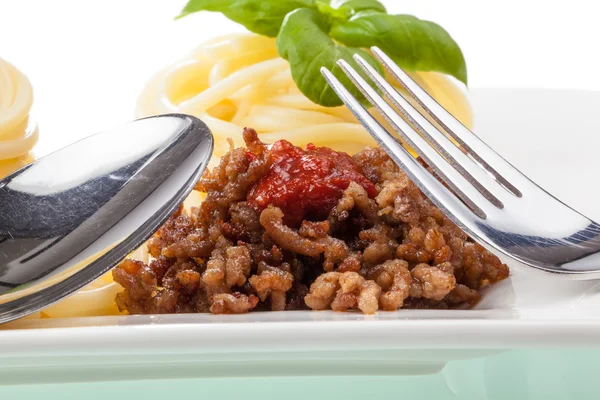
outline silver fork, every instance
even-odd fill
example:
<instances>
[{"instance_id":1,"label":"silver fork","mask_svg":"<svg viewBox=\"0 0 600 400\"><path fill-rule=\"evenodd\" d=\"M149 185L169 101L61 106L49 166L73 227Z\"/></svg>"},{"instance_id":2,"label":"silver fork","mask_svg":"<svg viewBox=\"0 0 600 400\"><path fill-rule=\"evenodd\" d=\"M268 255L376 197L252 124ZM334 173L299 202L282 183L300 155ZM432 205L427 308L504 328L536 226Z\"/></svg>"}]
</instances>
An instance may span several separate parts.
<instances>
[{"instance_id":1,"label":"silver fork","mask_svg":"<svg viewBox=\"0 0 600 400\"><path fill-rule=\"evenodd\" d=\"M368 63L357 54L353 58L380 91L375 89L344 60L337 61L339 66L395 131L433 170L440 180L436 179L391 133L374 118L328 69L322 67L321 72L332 88L371 134L397 164L442 211L476 240L493 251L500 252L525 265L574 279L600 279L600 225L560 201L545 191L510 164L455 118L422 89L414 80L377 47L372 47L372 52L389 72L417 103L420 107L414 107ZM431 122L425 115L429 115L435 123Z\"/></svg>"}]
</instances>

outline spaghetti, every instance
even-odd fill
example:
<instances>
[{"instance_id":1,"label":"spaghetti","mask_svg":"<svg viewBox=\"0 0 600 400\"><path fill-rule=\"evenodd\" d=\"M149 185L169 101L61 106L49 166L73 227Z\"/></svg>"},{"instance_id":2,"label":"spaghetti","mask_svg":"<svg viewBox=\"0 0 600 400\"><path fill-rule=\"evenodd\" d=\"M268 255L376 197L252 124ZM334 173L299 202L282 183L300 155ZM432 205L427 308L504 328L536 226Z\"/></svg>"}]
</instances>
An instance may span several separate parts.
<instances>
[{"instance_id":1,"label":"spaghetti","mask_svg":"<svg viewBox=\"0 0 600 400\"><path fill-rule=\"evenodd\" d=\"M0 160L13 159L27 154L37 142L38 136L37 128L31 126L29 119L29 115L33 100L33 92L31 84L27 77L11 64L0 58Z\"/></svg>"},{"instance_id":2,"label":"spaghetti","mask_svg":"<svg viewBox=\"0 0 600 400\"><path fill-rule=\"evenodd\" d=\"M259 133L262 141L272 143L280 139L285 139L299 146L312 143L318 146L326 146L353 154L376 143L346 107L327 108L313 103L301 93L292 78L288 63L277 55L275 39L251 34L235 34L214 39L203 44L182 60L156 74L140 95L137 106L137 117L177 112L191 114L199 117L209 125L216 140L214 159L218 159L229 150L228 138L232 139L235 147L243 146L242 133L243 127L252 127ZM464 93L445 75L432 72L418 72L412 76L443 105L466 125L471 125L472 116Z\"/></svg>"}]
</instances>

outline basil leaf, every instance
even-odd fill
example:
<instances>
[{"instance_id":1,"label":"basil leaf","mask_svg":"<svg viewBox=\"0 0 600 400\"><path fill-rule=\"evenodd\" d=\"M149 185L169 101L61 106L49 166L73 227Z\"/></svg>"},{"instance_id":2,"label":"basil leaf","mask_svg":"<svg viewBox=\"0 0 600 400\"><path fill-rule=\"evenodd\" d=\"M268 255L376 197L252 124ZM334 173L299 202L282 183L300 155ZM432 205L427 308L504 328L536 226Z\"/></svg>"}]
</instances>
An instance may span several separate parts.
<instances>
[{"instance_id":1,"label":"basil leaf","mask_svg":"<svg viewBox=\"0 0 600 400\"><path fill-rule=\"evenodd\" d=\"M316 0L315 4L316 6L316 10L320 15L323 18L327 19L329 27L335 21L339 21L343 22L349 19L352 15L351 10L343 9L339 9L335 8L330 5L328 0Z\"/></svg>"},{"instance_id":2,"label":"basil leaf","mask_svg":"<svg viewBox=\"0 0 600 400\"><path fill-rule=\"evenodd\" d=\"M243 25L249 30L258 34L271 37L275 37L278 33L285 17L288 13L296 9L306 7L314 7L315 0L189 0L179 16L176 18L181 18L190 14L201 11L206 11L221 12L228 18Z\"/></svg>"},{"instance_id":3,"label":"basil leaf","mask_svg":"<svg viewBox=\"0 0 600 400\"><path fill-rule=\"evenodd\" d=\"M464 57L458 45L444 29L435 23L419 19L409 15L390 15L379 13L364 12L356 15L345 22L338 23L333 26L330 32L331 37L337 41L349 46L368 48L372 46L377 46L403 68L413 71L436 71L448 74L467 84L467 70Z\"/></svg>"},{"instance_id":4,"label":"basil leaf","mask_svg":"<svg viewBox=\"0 0 600 400\"><path fill-rule=\"evenodd\" d=\"M384 5L377 0L331 0L330 6L335 9L349 11L351 15L353 15L358 12L368 10L381 12L386 13L387 11Z\"/></svg>"},{"instance_id":5,"label":"basil leaf","mask_svg":"<svg viewBox=\"0 0 600 400\"><path fill-rule=\"evenodd\" d=\"M346 47L336 43L328 36L328 25L326 19L313 10L304 8L296 10L287 16L277 38L277 47L279 55L289 61L293 78L302 93L315 103L328 107L339 106L343 104L335 92L329 86L319 70L323 66L329 69L349 90L355 97L364 100L362 94L354 86L336 63L340 59L344 59L358 71L361 71L351 56L358 53L379 71L382 73L382 67L370 54L360 49Z\"/></svg>"}]
</instances>

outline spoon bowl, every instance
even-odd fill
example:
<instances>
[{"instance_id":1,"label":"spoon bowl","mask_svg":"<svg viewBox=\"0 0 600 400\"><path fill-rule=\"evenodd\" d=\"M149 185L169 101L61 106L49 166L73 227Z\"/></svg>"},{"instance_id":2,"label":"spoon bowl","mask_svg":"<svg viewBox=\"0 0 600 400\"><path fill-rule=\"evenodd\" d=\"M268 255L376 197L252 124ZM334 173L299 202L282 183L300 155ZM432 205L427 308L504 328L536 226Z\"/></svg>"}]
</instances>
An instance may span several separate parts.
<instances>
[{"instance_id":1,"label":"spoon bowl","mask_svg":"<svg viewBox=\"0 0 600 400\"><path fill-rule=\"evenodd\" d=\"M43 309L83 287L111 269L128 254L144 242L176 211L196 184L211 157L214 141L209 128L199 119L184 114L168 114L137 120L114 129L93 135L36 161L0 181L0 323L7 322Z\"/></svg>"}]
</instances>

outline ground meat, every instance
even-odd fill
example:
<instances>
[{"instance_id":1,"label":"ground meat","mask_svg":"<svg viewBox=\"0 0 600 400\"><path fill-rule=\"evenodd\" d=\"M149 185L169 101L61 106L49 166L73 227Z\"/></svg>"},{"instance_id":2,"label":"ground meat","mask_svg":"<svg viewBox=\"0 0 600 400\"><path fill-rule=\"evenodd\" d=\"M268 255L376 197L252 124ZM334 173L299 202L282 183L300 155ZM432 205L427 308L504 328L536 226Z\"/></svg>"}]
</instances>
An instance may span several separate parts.
<instances>
[{"instance_id":1,"label":"ground meat","mask_svg":"<svg viewBox=\"0 0 600 400\"><path fill-rule=\"evenodd\" d=\"M366 314L370 314L375 313L378 309L382 288L373 281L367 280L362 284L361 289L358 296L358 307L362 312Z\"/></svg>"},{"instance_id":2,"label":"ground meat","mask_svg":"<svg viewBox=\"0 0 600 400\"><path fill-rule=\"evenodd\" d=\"M261 242L262 238L262 233L257 210L251 207L245 201L233 203L229 209L230 221L224 221L221 226L221 229L224 235L230 240L235 242L240 241L256 244Z\"/></svg>"},{"instance_id":3,"label":"ground meat","mask_svg":"<svg viewBox=\"0 0 600 400\"><path fill-rule=\"evenodd\" d=\"M435 300L441 300L455 288L456 284L456 280L454 276L451 272L446 272L439 268L425 264L419 264L411 270L412 280L410 287L410 295L413 297L422 297Z\"/></svg>"},{"instance_id":4,"label":"ground meat","mask_svg":"<svg viewBox=\"0 0 600 400\"><path fill-rule=\"evenodd\" d=\"M383 149L379 148L367 148L352 157L361 169L366 177L375 184L379 193L381 190L381 186L384 182L392 180L396 178L398 171L398 167L391 159Z\"/></svg>"},{"instance_id":5,"label":"ground meat","mask_svg":"<svg viewBox=\"0 0 600 400\"><path fill-rule=\"evenodd\" d=\"M202 279L206 286L214 289L214 291L219 291L223 288L225 288L225 282L226 264L224 252L223 250L216 250L211 256L209 260L206 265L206 269L202 275Z\"/></svg>"},{"instance_id":6,"label":"ground meat","mask_svg":"<svg viewBox=\"0 0 600 400\"><path fill-rule=\"evenodd\" d=\"M198 234L190 234L190 235L162 249L161 254L162 255L168 258L183 258L206 257L210 256L214 247L213 243L208 240L202 240L202 236Z\"/></svg>"},{"instance_id":7,"label":"ground meat","mask_svg":"<svg viewBox=\"0 0 600 400\"><path fill-rule=\"evenodd\" d=\"M270 295L271 299L271 309L274 311L283 311L286 306L286 292L291 289L294 278L290 272L283 269L276 268L262 264L260 273L252 276L249 281L251 285L258 294L261 301L265 302Z\"/></svg>"},{"instance_id":8,"label":"ground meat","mask_svg":"<svg viewBox=\"0 0 600 400\"><path fill-rule=\"evenodd\" d=\"M329 232L330 226L328 221L315 222L309 221L303 221L299 230L299 234L304 237L309 238L316 239L323 238L327 237Z\"/></svg>"},{"instance_id":9,"label":"ground meat","mask_svg":"<svg viewBox=\"0 0 600 400\"><path fill-rule=\"evenodd\" d=\"M376 198L377 203L379 207L379 215L388 223L395 224L399 224L403 223L413 225L418 223L422 216L423 200L423 196L419 190L409 179L405 174L399 174L394 180L386 182Z\"/></svg>"},{"instance_id":10,"label":"ground meat","mask_svg":"<svg viewBox=\"0 0 600 400\"><path fill-rule=\"evenodd\" d=\"M234 246L226 249L226 262L225 266L226 276L226 283L228 287L237 286L242 286L245 282L250 273L252 262L250 252L246 246Z\"/></svg>"},{"instance_id":11,"label":"ground meat","mask_svg":"<svg viewBox=\"0 0 600 400\"><path fill-rule=\"evenodd\" d=\"M195 189L207 193L201 206L187 210L179 209L146 244L152 258L149 263L126 259L113 272L114 279L125 289L115 298L119 308L132 314L202 312L221 314L265 310L301 310L305 309L342 311L359 310L367 314L404 308L458 308L475 304L481 297L480 290L508 276L508 268L495 256L474 242L424 196L420 191L381 149L366 149L352 157L326 149L309 146L306 151L287 144L275 144L276 154L260 141L255 131L247 128L244 132L246 148L231 149L214 169L205 173ZM309 190L301 185L317 185L318 190ZM324 168L315 175L310 174L311 168ZM284 174L289 172L295 175L289 179ZM295 156L287 160L286 152ZM294 189L287 195L281 191Z\"/></svg>"},{"instance_id":12,"label":"ground meat","mask_svg":"<svg viewBox=\"0 0 600 400\"><path fill-rule=\"evenodd\" d=\"M127 293L120 293L117 298L117 304L121 310L138 309L138 302L143 302L150 297L157 289L157 281L156 276L153 271L148 268L143 262L134 260L127 259L122 262L117 269L114 270L113 275L115 281L127 289ZM139 308L145 308L141 304Z\"/></svg>"},{"instance_id":13,"label":"ground meat","mask_svg":"<svg viewBox=\"0 0 600 400\"><path fill-rule=\"evenodd\" d=\"M377 206L373 200L369 198L367 191L361 186L352 181L344 192L342 197L330 213L329 220L332 225L336 225L345 220L349 217L352 210L356 207L367 220L373 223L376 223L377 213Z\"/></svg>"},{"instance_id":14,"label":"ground meat","mask_svg":"<svg viewBox=\"0 0 600 400\"><path fill-rule=\"evenodd\" d=\"M325 251L325 247L321 244L301 236L297 231L283 224L283 213L278 207L270 206L260 214L260 222L269 236L282 248L302 255L313 257L317 257Z\"/></svg>"},{"instance_id":15,"label":"ground meat","mask_svg":"<svg viewBox=\"0 0 600 400\"><path fill-rule=\"evenodd\" d=\"M321 310L328 308L333 301L336 293L339 288L339 277L340 273L336 272L328 272L319 276L311 286L309 294L306 295L305 300L306 304L312 309Z\"/></svg>"},{"instance_id":16,"label":"ground meat","mask_svg":"<svg viewBox=\"0 0 600 400\"><path fill-rule=\"evenodd\" d=\"M361 231L358 236L361 240L371 243L363 250L363 262L369 264L376 265L393 258L396 249L398 245L396 238L400 235L399 231L387 225L379 223L379 224L372 228Z\"/></svg>"},{"instance_id":17,"label":"ground meat","mask_svg":"<svg viewBox=\"0 0 600 400\"><path fill-rule=\"evenodd\" d=\"M212 300L212 304L210 307L210 312L214 314L239 314L248 312L258 304L258 297L251 295L247 296L240 293L229 294L223 293L213 296Z\"/></svg>"},{"instance_id":18,"label":"ground meat","mask_svg":"<svg viewBox=\"0 0 600 400\"><path fill-rule=\"evenodd\" d=\"M161 254L164 248L187 238L194 229L191 219L183 212L182 208L179 208L177 212L169 219L165 225L158 230L152 238L148 241L147 245L148 251L152 257L158 258Z\"/></svg>"},{"instance_id":19,"label":"ground meat","mask_svg":"<svg viewBox=\"0 0 600 400\"><path fill-rule=\"evenodd\" d=\"M337 269L338 272L358 272L361 268L361 254L358 252L348 255L343 261L342 261Z\"/></svg>"},{"instance_id":20,"label":"ground meat","mask_svg":"<svg viewBox=\"0 0 600 400\"><path fill-rule=\"evenodd\" d=\"M333 271L334 267L338 264L342 263L350 254L350 250L344 241L342 240L331 237L327 237L319 240L319 243L325 248L324 252L323 269L327 272Z\"/></svg>"},{"instance_id":21,"label":"ground meat","mask_svg":"<svg viewBox=\"0 0 600 400\"><path fill-rule=\"evenodd\" d=\"M392 311L396 310L402 306L404 300L408 297L410 288L411 278L411 274L408 269L408 263L403 260L390 260L382 264L382 271L386 273L390 276L392 281L388 290L381 294L379 301L381 309L388 311Z\"/></svg>"},{"instance_id":22,"label":"ground meat","mask_svg":"<svg viewBox=\"0 0 600 400\"><path fill-rule=\"evenodd\" d=\"M356 307L366 314L372 314L378 310L381 299L381 287L371 280L366 280L362 276L355 272L347 272L343 273L335 272L330 272L319 276L315 282L311 285L310 291L305 298L306 304L313 309L323 309L330 308L335 311L347 311Z\"/></svg>"},{"instance_id":23,"label":"ground meat","mask_svg":"<svg viewBox=\"0 0 600 400\"><path fill-rule=\"evenodd\" d=\"M198 272L190 269L186 269L178 272L175 277L177 280L182 292L192 294L198 290L200 285L200 280L201 276Z\"/></svg>"},{"instance_id":24,"label":"ground meat","mask_svg":"<svg viewBox=\"0 0 600 400\"><path fill-rule=\"evenodd\" d=\"M447 303L452 305L463 304L475 304L480 299L481 295L477 290L469 288L465 285L461 284L457 284L455 288L449 293L444 298Z\"/></svg>"},{"instance_id":25,"label":"ground meat","mask_svg":"<svg viewBox=\"0 0 600 400\"><path fill-rule=\"evenodd\" d=\"M365 280L358 274L354 272L347 272L339 275L339 282L340 286L331 305L331 309L335 311L346 311L353 308L356 308L358 304L358 296Z\"/></svg>"},{"instance_id":26,"label":"ground meat","mask_svg":"<svg viewBox=\"0 0 600 400\"><path fill-rule=\"evenodd\" d=\"M291 289L286 293L286 310L305 310L309 309L305 302L305 297L309 292L308 287L305 285L297 282L297 280L295 281Z\"/></svg>"}]
</instances>

